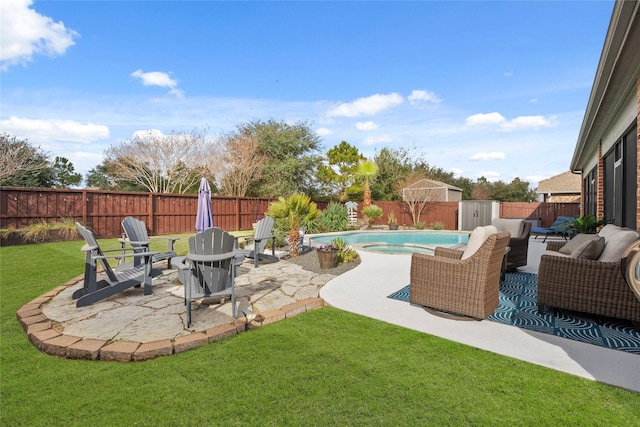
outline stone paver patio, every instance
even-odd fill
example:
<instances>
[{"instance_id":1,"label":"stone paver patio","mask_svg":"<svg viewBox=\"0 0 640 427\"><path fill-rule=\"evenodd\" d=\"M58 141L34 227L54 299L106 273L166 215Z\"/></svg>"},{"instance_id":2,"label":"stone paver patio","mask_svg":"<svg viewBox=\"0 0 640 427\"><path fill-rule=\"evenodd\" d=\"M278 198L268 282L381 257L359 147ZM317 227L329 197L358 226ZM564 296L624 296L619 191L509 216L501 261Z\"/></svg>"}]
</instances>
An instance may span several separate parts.
<instances>
[{"instance_id":1,"label":"stone paver patio","mask_svg":"<svg viewBox=\"0 0 640 427\"><path fill-rule=\"evenodd\" d=\"M17 316L32 344L45 353L66 358L117 361L136 361L174 354L324 306L324 302L318 295L323 285L336 276L332 274L321 274L310 272L295 264L285 261L269 264L263 263L256 270L251 260L242 264L235 282L238 318L233 319L230 301L206 299L192 305L192 323L190 328L186 328L186 310L182 285L177 281L177 270L164 269L163 274L153 279L153 295L143 296L143 288L132 288L86 307L77 308L71 294L82 285L83 275L26 304L18 310ZM249 323L240 311L248 308L257 315Z\"/></svg>"}]
</instances>

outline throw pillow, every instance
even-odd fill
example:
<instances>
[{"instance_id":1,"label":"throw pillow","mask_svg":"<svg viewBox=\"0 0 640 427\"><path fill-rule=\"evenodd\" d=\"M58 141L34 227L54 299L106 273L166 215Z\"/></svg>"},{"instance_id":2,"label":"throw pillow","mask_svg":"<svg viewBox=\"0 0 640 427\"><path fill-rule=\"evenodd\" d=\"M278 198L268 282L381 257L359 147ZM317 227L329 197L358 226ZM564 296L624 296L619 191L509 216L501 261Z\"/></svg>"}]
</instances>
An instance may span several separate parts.
<instances>
[{"instance_id":1,"label":"throw pillow","mask_svg":"<svg viewBox=\"0 0 640 427\"><path fill-rule=\"evenodd\" d=\"M595 234L586 234L582 233L578 234L570 240L563 246L558 250L558 252L569 255L576 249L584 243L589 241L599 236Z\"/></svg>"},{"instance_id":2,"label":"throw pillow","mask_svg":"<svg viewBox=\"0 0 640 427\"><path fill-rule=\"evenodd\" d=\"M602 237L597 237L593 239L585 242L573 251L572 251L570 256L573 258L577 258L593 260L597 260L603 251L605 246L605 239Z\"/></svg>"}]
</instances>

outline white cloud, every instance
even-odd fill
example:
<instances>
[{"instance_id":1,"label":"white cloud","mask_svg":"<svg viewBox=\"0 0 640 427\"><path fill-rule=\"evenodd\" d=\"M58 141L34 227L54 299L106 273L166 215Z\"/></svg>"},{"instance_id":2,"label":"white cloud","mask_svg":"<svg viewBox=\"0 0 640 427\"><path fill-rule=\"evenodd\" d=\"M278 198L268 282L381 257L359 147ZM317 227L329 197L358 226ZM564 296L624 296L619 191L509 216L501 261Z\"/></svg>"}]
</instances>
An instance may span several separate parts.
<instances>
[{"instance_id":1,"label":"white cloud","mask_svg":"<svg viewBox=\"0 0 640 427\"><path fill-rule=\"evenodd\" d=\"M54 56L63 55L69 47L75 45L74 38L80 36L76 31L66 28L63 22L55 22L50 18L39 14L31 8L32 0L3 0L0 4L0 70L5 71L12 65L25 65L32 60L35 54Z\"/></svg>"},{"instance_id":2,"label":"white cloud","mask_svg":"<svg viewBox=\"0 0 640 427\"><path fill-rule=\"evenodd\" d=\"M132 134L132 138L139 138L143 139L147 137L154 137L159 138L164 136L163 132L157 129L147 129L145 130L140 130L136 131Z\"/></svg>"},{"instance_id":3,"label":"white cloud","mask_svg":"<svg viewBox=\"0 0 640 427\"><path fill-rule=\"evenodd\" d=\"M477 153L476 153L469 158L472 160L504 160L507 158L506 157L505 153L499 152L479 152Z\"/></svg>"},{"instance_id":4,"label":"white cloud","mask_svg":"<svg viewBox=\"0 0 640 427\"><path fill-rule=\"evenodd\" d=\"M160 72L144 72L140 68L130 75L141 80L144 86L154 86L167 87L170 89L169 93L180 97L184 96L183 91L177 88L178 84L178 80L172 78L170 73Z\"/></svg>"},{"instance_id":5,"label":"white cloud","mask_svg":"<svg viewBox=\"0 0 640 427\"><path fill-rule=\"evenodd\" d=\"M360 98L350 103L342 103L337 107L327 112L327 116L331 117L335 116L340 117L355 117L363 115L374 115L388 109L403 103L403 99L398 93L392 93L387 95L377 94L364 98Z\"/></svg>"},{"instance_id":6,"label":"white cloud","mask_svg":"<svg viewBox=\"0 0 640 427\"><path fill-rule=\"evenodd\" d=\"M495 171L481 171L479 176L481 176L487 179L487 181L492 182L496 182L500 180L500 173Z\"/></svg>"},{"instance_id":7,"label":"white cloud","mask_svg":"<svg viewBox=\"0 0 640 427\"><path fill-rule=\"evenodd\" d=\"M537 98L533 98L528 101L531 103L536 104L538 103L538 99Z\"/></svg>"},{"instance_id":8,"label":"white cloud","mask_svg":"<svg viewBox=\"0 0 640 427\"><path fill-rule=\"evenodd\" d=\"M465 126L479 126L499 124L506 122L506 119L500 114L496 112L490 113L481 113L470 116L465 119Z\"/></svg>"},{"instance_id":9,"label":"white cloud","mask_svg":"<svg viewBox=\"0 0 640 427\"><path fill-rule=\"evenodd\" d=\"M451 171L454 175L454 177L462 177L463 171L462 169L458 168L452 168Z\"/></svg>"},{"instance_id":10,"label":"white cloud","mask_svg":"<svg viewBox=\"0 0 640 427\"><path fill-rule=\"evenodd\" d=\"M388 143L393 141L393 137L389 135L379 135L381 136L369 137L364 139L362 143L364 146L368 146L382 144Z\"/></svg>"},{"instance_id":11,"label":"white cloud","mask_svg":"<svg viewBox=\"0 0 640 427\"><path fill-rule=\"evenodd\" d=\"M108 126L91 123L84 124L76 121L68 120L49 119L45 120L19 118L13 115L9 119L0 121L0 127L3 132L16 135L25 138L34 143L43 143L57 141L64 141L84 143L88 143L97 140L107 138L111 135Z\"/></svg>"},{"instance_id":12,"label":"white cloud","mask_svg":"<svg viewBox=\"0 0 640 427\"><path fill-rule=\"evenodd\" d=\"M511 70L506 72L505 72L502 74L506 77L511 77L513 75L513 71Z\"/></svg>"},{"instance_id":13,"label":"white cloud","mask_svg":"<svg viewBox=\"0 0 640 427\"><path fill-rule=\"evenodd\" d=\"M551 127L556 125L556 119L552 118L548 119L543 116L520 116L508 122L502 124L501 129L507 131L517 130L524 129L536 129L544 127Z\"/></svg>"},{"instance_id":14,"label":"white cloud","mask_svg":"<svg viewBox=\"0 0 640 427\"><path fill-rule=\"evenodd\" d=\"M372 121L369 121L365 122L360 122L356 123L356 128L361 131L370 131L375 130L379 128L378 124Z\"/></svg>"},{"instance_id":15,"label":"white cloud","mask_svg":"<svg viewBox=\"0 0 640 427\"><path fill-rule=\"evenodd\" d=\"M327 128L323 127L316 129L316 133L320 136L325 136L329 135L333 133L333 131Z\"/></svg>"},{"instance_id":16,"label":"white cloud","mask_svg":"<svg viewBox=\"0 0 640 427\"><path fill-rule=\"evenodd\" d=\"M420 103L428 102L435 103L439 103L443 101L433 92L421 90L413 90L411 94L408 98L409 102L413 105Z\"/></svg>"},{"instance_id":17,"label":"white cloud","mask_svg":"<svg viewBox=\"0 0 640 427\"><path fill-rule=\"evenodd\" d=\"M490 113L481 113L470 116L465 119L465 125L473 127L478 126L498 125L498 130L506 131L510 131L528 129L538 129L544 127L552 127L557 125L557 119L554 117L547 118L543 116L519 116L509 121L499 113L495 112Z\"/></svg>"}]
</instances>

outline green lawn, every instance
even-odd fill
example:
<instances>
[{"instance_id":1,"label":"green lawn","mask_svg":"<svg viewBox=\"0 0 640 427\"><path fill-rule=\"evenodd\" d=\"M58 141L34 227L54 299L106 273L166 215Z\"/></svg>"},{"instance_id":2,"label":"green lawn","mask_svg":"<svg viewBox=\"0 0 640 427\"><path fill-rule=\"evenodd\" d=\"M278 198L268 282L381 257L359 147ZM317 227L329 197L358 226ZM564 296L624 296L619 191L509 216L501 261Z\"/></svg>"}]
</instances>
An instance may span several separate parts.
<instances>
[{"instance_id":1,"label":"green lawn","mask_svg":"<svg viewBox=\"0 0 640 427\"><path fill-rule=\"evenodd\" d=\"M70 360L53 357L39 352L28 341L15 316L17 308L83 272L83 257L79 241L0 248L0 304L1 328L0 353L0 426L132 425L236 425L240 426L363 425L446 425L625 426L640 425L640 395L403 328L331 308L317 310L181 354L142 362L122 363ZM100 241L104 246L117 247L116 239Z\"/></svg>"}]
</instances>

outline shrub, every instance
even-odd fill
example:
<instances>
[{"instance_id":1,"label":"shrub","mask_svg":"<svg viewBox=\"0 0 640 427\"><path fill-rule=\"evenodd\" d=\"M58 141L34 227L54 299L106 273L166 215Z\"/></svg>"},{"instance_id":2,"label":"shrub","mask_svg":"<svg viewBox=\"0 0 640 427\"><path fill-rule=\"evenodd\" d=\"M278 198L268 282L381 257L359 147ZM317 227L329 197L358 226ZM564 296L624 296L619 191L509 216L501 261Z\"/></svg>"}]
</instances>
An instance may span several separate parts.
<instances>
[{"instance_id":1,"label":"shrub","mask_svg":"<svg viewBox=\"0 0 640 427\"><path fill-rule=\"evenodd\" d=\"M444 228L444 224L440 222L437 222L433 223L431 228L434 230L443 230Z\"/></svg>"},{"instance_id":2,"label":"shrub","mask_svg":"<svg viewBox=\"0 0 640 427\"><path fill-rule=\"evenodd\" d=\"M331 202L320 214L318 222L318 231L323 232L331 232L344 231L349 228L349 220L347 208L342 204Z\"/></svg>"}]
</instances>

